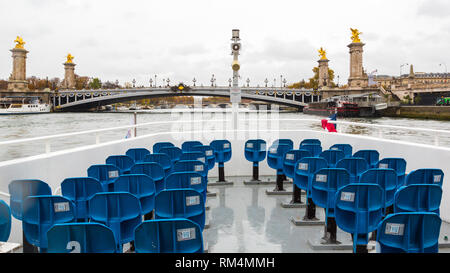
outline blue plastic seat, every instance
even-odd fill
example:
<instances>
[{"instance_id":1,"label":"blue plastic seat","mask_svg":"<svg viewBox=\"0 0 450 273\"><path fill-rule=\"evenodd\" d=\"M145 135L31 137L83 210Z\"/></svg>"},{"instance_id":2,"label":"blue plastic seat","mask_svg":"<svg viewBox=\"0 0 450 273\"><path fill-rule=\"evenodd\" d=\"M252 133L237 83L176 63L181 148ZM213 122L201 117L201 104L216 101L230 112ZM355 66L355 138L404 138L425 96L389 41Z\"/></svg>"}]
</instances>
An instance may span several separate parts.
<instances>
[{"instance_id":1,"label":"blue plastic seat","mask_svg":"<svg viewBox=\"0 0 450 273\"><path fill-rule=\"evenodd\" d=\"M326 160L322 158L312 157L306 157L299 160L296 164L296 168L294 178L294 184L299 188L307 192L307 198L310 199L311 197L311 193L312 181L316 172L322 169L328 168L328 164Z\"/></svg>"},{"instance_id":2,"label":"blue plastic seat","mask_svg":"<svg viewBox=\"0 0 450 273\"><path fill-rule=\"evenodd\" d=\"M197 151L191 151L187 152L183 152L180 158L180 161L193 160L198 160L205 164L206 169L208 171L206 158L203 152Z\"/></svg>"},{"instance_id":3,"label":"blue plastic seat","mask_svg":"<svg viewBox=\"0 0 450 273\"><path fill-rule=\"evenodd\" d=\"M134 165L131 170L131 174L144 174L149 176L154 182L156 193L156 194L164 189L165 173L165 172L162 166L158 163L151 162L149 163L139 163Z\"/></svg>"},{"instance_id":4,"label":"blue plastic seat","mask_svg":"<svg viewBox=\"0 0 450 273\"><path fill-rule=\"evenodd\" d=\"M231 158L232 154L232 149L230 141L226 140L215 140L210 143L210 146L214 151L216 162L219 163L219 166L224 163L228 162Z\"/></svg>"},{"instance_id":5,"label":"blue plastic seat","mask_svg":"<svg viewBox=\"0 0 450 273\"><path fill-rule=\"evenodd\" d=\"M411 172L406 176L406 180L405 184L406 186L414 184L429 184L442 186L444 178L444 174L442 170L440 169L419 169Z\"/></svg>"},{"instance_id":6,"label":"blue plastic seat","mask_svg":"<svg viewBox=\"0 0 450 273\"><path fill-rule=\"evenodd\" d=\"M288 151L293 150L291 146L287 144L280 144L276 145L273 145L268 149L267 154L267 162L270 168L277 170L277 175L281 175L284 174L284 164L285 155Z\"/></svg>"},{"instance_id":7,"label":"blue plastic seat","mask_svg":"<svg viewBox=\"0 0 450 273\"><path fill-rule=\"evenodd\" d=\"M128 174L130 171L131 167L135 164L134 160L130 157L126 155L112 155L114 156L109 156L106 160L106 164L114 165L115 166L120 170L120 174Z\"/></svg>"},{"instance_id":8,"label":"blue plastic seat","mask_svg":"<svg viewBox=\"0 0 450 273\"><path fill-rule=\"evenodd\" d=\"M132 194L138 198L140 202L141 208L141 214L144 215L151 213L154 210L155 204L156 189L155 184L153 180L150 176L143 174L131 174L120 176L116 181L114 185L114 192L127 192Z\"/></svg>"},{"instance_id":9,"label":"blue plastic seat","mask_svg":"<svg viewBox=\"0 0 450 273\"><path fill-rule=\"evenodd\" d=\"M0 242L4 242L8 241L10 235L11 229L11 221L12 223L11 215L11 211L9 206L2 200L0 200Z\"/></svg>"},{"instance_id":10,"label":"blue plastic seat","mask_svg":"<svg viewBox=\"0 0 450 273\"><path fill-rule=\"evenodd\" d=\"M266 141L265 141L261 139L256 139L254 140L250 140L246 141L244 150L244 154L247 161L251 162L256 163L263 161L266 157Z\"/></svg>"},{"instance_id":11,"label":"blue plastic seat","mask_svg":"<svg viewBox=\"0 0 450 273\"><path fill-rule=\"evenodd\" d=\"M12 180L8 186L10 197L10 207L13 217L19 220L23 220L23 204L26 198L30 196L52 195L50 186L46 183L40 180L34 180L30 179L30 180Z\"/></svg>"},{"instance_id":12,"label":"blue plastic seat","mask_svg":"<svg viewBox=\"0 0 450 273\"><path fill-rule=\"evenodd\" d=\"M204 176L197 172L175 172L171 174L166 178L165 189L177 189L190 188L196 190L202 194L204 201L207 197L207 182Z\"/></svg>"},{"instance_id":13,"label":"blue plastic seat","mask_svg":"<svg viewBox=\"0 0 450 273\"><path fill-rule=\"evenodd\" d=\"M332 146L331 145L330 150L340 150L344 152L346 158L351 158L353 154L353 149L351 145L347 144L336 144Z\"/></svg>"},{"instance_id":14,"label":"blue plastic seat","mask_svg":"<svg viewBox=\"0 0 450 273\"><path fill-rule=\"evenodd\" d=\"M271 146L277 146L282 144L284 145L288 145L292 150L294 147L294 142L290 139L278 139L273 142Z\"/></svg>"},{"instance_id":15,"label":"blue plastic seat","mask_svg":"<svg viewBox=\"0 0 450 273\"><path fill-rule=\"evenodd\" d=\"M442 190L441 186L437 185L421 184L411 185L402 187L395 193L394 208L394 213L407 212L430 212L435 213L439 215L440 211L440 207L442 196Z\"/></svg>"},{"instance_id":16,"label":"blue plastic seat","mask_svg":"<svg viewBox=\"0 0 450 273\"><path fill-rule=\"evenodd\" d=\"M349 184L350 184L350 175L347 170L343 169L331 168L327 168L325 169L321 169L315 172L312 178L311 191L311 197L313 201L316 205L325 209L327 219L335 217L334 208L335 210L335 202L336 192L341 188Z\"/></svg>"},{"instance_id":17,"label":"blue plastic seat","mask_svg":"<svg viewBox=\"0 0 450 273\"><path fill-rule=\"evenodd\" d=\"M310 151L313 157L319 157L322 152L322 148L321 145L317 144L303 144L300 149L306 150Z\"/></svg>"},{"instance_id":18,"label":"blue plastic seat","mask_svg":"<svg viewBox=\"0 0 450 273\"><path fill-rule=\"evenodd\" d=\"M385 203L384 207L385 209L393 205L394 201L394 196L397 189L397 177L396 172L392 169L370 169L362 174L359 181L360 183L371 184L376 184L380 185L384 192L384 197Z\"/></svg>"},{"instance_id":19,"label":"blue plastic seat","mask_svg":"<svg viewBox=\"0 0 450 273\"><path fill-rule=\"evenodd\" d=\"M307 150L290 150L285 153L285 154L283 162L283 168L284 174L288 177L293 179L295 175L296 165L297 162L302 159L306 157L312 157L311 153Z\"/></svg>"},{"instance_id":20,"label":"blue plastic seat","mask_svg":"<svg viewBox=\"0 0 450 273\"><path fill-rule=\"evenodd\" d=\"M200 229L203 230L205 225L205 202L202 194L195 190L191 189L171 189L169 190L165 190L157 194L155 208L155 219L162 219L183 218L191 220L199 225Z\"/></svg>"},{"instance_id":21,"label":"blue plastic seat","mask_svg":"<svg viewBox=\"0 0 450 273\"><path fill-rule=\"evenodd\" d=\"M141 209L139 199L135 196L126 192L111 192L107 193L100 193L91 198L89 202L91 222L97 222L105 225L113 231L118 252L122 252L122 245L129 242L133 241L134 237L134 229L142 222Z\"/></svg>"},{"instance_id":22,"label":"blue plastic seat","mask_svg":"<svg viewBox=\"0 0 450 273\"><path fill-rule=\"evenodd\" d=\"M380 160L378 164L378 168L383 169L390 168L388 169L393 169L395 170L397 174L398 180L397 189L405 184L405 178L406 174L405 174L407 162L402 158L386 158L381 160Z\"/></svg>"},{"instance_id":23,"label":"blue plastic seat","mask_svg":"<svg viewBox=\"0 0 450 273\"><path fill-rule=\"evenodd\" d=\"M104 191L112 191L113 189L113 184L116 179L120 176L120 170L116 166L108 164L103 164L105 165L93 165L88 168L87 172L87 176L90 177L97 179L102 184L103 190Z\"/></svg>"},{"instance_id":24,"label":"blue plastic seat","mask_svg":"<svg viewBox=\"0 0 450 273\"><path fill-rule=\"evenodd\" d=\"M343 159L345 158L345 154L343 151L337 150L326 150L328 151L324 151L318 156L325 159L328 163L328 167L331 168L335 168L338 162Z\"/></svg>"},{"instance_id":25,"label":"blue plastic seat","mask_svg":"<svg viewBox=\"0 0 450 273\"><path fill-rule=\"evenodd\" d=\"M208 172L206 164L199 160L182 160L177 162L176 162L173 168L173 173L176 172L195 172L199 173L206 181L207 176L207 172Z\"/></svg>"},{"instance_id":26,"label":"blue plastic seat","mask_svg":"<svg viewBox=\"0 0 450 273\"><path fill-rule=\"evenodd\" d=\"M203 153L206 159L206 161L208 169L209 170L213 169L215 165L215 158L214 151L212 147L208 145L196 145L198 146L193 146L191 150L194 151L198 151Z\"/></svg>"},{"instance_id":27,"label":"blue plastic seat","mask_svg":"<svg viewBox=\"0 0 450 273\"><path fill-rule=\"evenodd\" d=\"M96 223L69 223L65 224L56 224L47 232L48 244L48 253L116 253L116 244L114 234L111 229L102 224Z\"/></svg>"},{"instance_id":28,"label":"blue plastic seat","mask_svg":"<svg viewBox=\"0 0 450 273\"><path fill-rule=\"evenodd\" d=\"M160 147L159 153L163 153L168 155L172 163L172 167L176 161L180 160L180 158L182 154L182 150L180 148L176 147L162 147L161 149Z\"/></svg>"},{"instance_id":29,"label":"blue plastic seat","mask_svg":"<svg viewBox=\"0 0 450 273\"><path fill-rule=\"evenodd\" d=\"M439 244L438 243L441 225L442 221L437 214L421 212L422 213L403 213L393 214L385 218L380 224L377 230L377 242L379 246L378 252L383 253L438 253Z\"/></svg>"},{"instance_id":30,"label":"blue plastic seat","mask_svg":"<svg viewBox=\"0 0 450 273\"><path fill-rule=\"evenodd\" d=\"M133 159L135 163L142 163L146 155L150 154L150 151L145 148L133 148L128 150L127 149L126 155L132 158Z\"/></svg>"},{"instance_id":31,"label":"blue plastic seat","mask_svg":"<svg viewBox=\"0 0 450 273\"><path fill-rule=\"evenodd\" d=\"M304 145L321 145L321 141L318 139L303 139L305 140L301 141L300 145L300 149L304 149L301 147Z\"/></svg>"},{"instance_id":32,"label":"blue plastic seat","mask_svg":"<svg viewBox=\"0 0 450 273\"><path fill-rule=\"evenodd\" d=\"M75 218L79 221L88 221L89 217L89 213L88 200L96 194L104 191L101 183L97 179L90 177L80 177L78 178L67 178L61 183L61 187L62 195L70 200L74 203L75 207Z\"/></svg>"},{"instance_id":33,"label":"blue plastic seat","mask_svg":"<svg viewBox=\"0 0 450 273\"><path fill-rule=\"evenodd\" d=\"M31 196L25 199L24 203L23 226L23 231L28 242L33 245L39 247L41 252L46 252L48 242L47 235L48 230L55 224L72 222L75 218L75 211L74 204L67 198L60 196L55 196L46 195L42 196Z\"/></svg>"},{"instance_id":34,"label":"blue plastic seat","mask_svg":"<svg viewBox=\"0 0 450 273\"><path fill-rule=\"evenodd\" d=\"M353 157L357 158L357 157L366 159L367 163L369 164L370 168L376 168L378 167L379 157L379 152L375 150L360 150L353 155Z\"/></svg>"},{"instance_id":35,"label":"blue plastic seat","mask_svg":"<svg viewBox=\"0 0 450 273\"><path fill-rule=\"evenodd\" d=\"M164 147L175 147L175 145L173 143L169 142L159 142L154 144L152 149L153 151L153 153L160 153L160 149Z\"/></svg>"},{"instance_id":36,"label":"blue plastic seat","mask_svg":"<svg viewBox=\"0 0 450 273\"><path fill-rule=\"evenodd\" d=\"M156 163L160 164L163 168L165 172L166 176L167 175L171 172L172 167L172 163L169 156L167 154L161 153L152 153L154 154L149 154L145 156L143 163Z\"/></svg>"},{"instance_id":37,"label":"blue plastic seat","mask_svg":"<svg viewBox=\"0 0 450 273\"><path fill-rule=\"evenodd\" d=\"M363 173L369 169L369 166L366 160L362 158L345 158L338 162L338 163L335 168L343 168L347 170L350 174L350 182L353 183L358 183L361 175Z\"/></svg>"},{"instance_id":38,"label":"blue plastic seat","mask_svg":"<svg viewBox=\"0 0 450 273\"><path fill-rule=\"evenodd\" d=\"M149 221L145 221L136 228L135 235L135 249L136 253L203 253L203 241L202 232L199 226L194 222L187 219L179 219L162 219Z\"/></svg>"},{"instance_id":39,"label":"blue plastic seat","mask_svg":"<svg viewBox=\"0 0 450 273\"><path fill-rule=\"evenodd\" d=\"M188 152L193 150L191 149L195 146L202 146L203 144L199 141L187 141L183 143L182 144L181 148L183 152Z\"/></svg>"},{"instance_id":40,"label":"blue plastic seat","mask_svg":"<svg viewBox=\"0 0 450 273\"><path fill-rule=\"evenodd\" d=\"M380 185L372 184L350 184L339 189L338 190L335 197L335 215L336 223L341 230L353 234L353 251L356 252L358 245L367 245L368 241L368 234L376 229L382 219L383 215L384 202L383 197L383 190Z\"/></svg>"}]
</instances>

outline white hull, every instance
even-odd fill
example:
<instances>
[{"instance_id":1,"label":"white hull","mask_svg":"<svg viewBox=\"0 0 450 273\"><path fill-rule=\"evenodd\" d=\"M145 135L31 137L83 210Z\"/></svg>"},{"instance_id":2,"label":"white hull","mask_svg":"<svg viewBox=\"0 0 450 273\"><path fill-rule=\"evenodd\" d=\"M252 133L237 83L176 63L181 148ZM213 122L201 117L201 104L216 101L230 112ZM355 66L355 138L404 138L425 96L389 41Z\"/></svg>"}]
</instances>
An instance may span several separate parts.
<instances>
[{"instance_id":1,"label":"white hull","mask_svg":"<svg viewBox=\"0 0 450 273\"><path fill-rule=\"evenodd\" d=\"M12 107L0 109L0 115L23 114L33 114L50 113L52 107L48 104L24 104L20 107L14 108Z\"/></svg>"}]
</instances>

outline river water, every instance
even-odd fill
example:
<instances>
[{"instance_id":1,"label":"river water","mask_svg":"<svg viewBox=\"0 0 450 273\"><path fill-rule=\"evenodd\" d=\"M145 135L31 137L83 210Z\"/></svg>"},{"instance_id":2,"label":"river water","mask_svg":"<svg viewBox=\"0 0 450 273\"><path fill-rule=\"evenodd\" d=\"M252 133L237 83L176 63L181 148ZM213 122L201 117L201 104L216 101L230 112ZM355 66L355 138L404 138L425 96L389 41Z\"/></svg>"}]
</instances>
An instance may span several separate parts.
<instances>
[{"instance_id":1,"label":"river water","mask_svg":"<svg viewBox=\"0 0 450 273\"><path fill-rule=\"evenodd\" d=\"M9 140L24 139L33 137L114 127L130 125L133 121L133 113L112 113L103 112L99 113L56 113L36 115L20 115L0 116L0 142ZM283 122L269 125L273 130L308 128L322 130L320 122L306 123L300 120L305 119L320 119L322 118L301 113L240 113L239 119L244 121L242 127L252 126L252 119L295 119L296 121ZM157 122L184 120L207 120L215 126L222 126L223 122L213 122L217 120L231 119L231 114L202 112L203 113L172 113L138 112L137 117L138 123ZM338 120L375 124L446 130L450 131L450 121L421 120L401 118L384 118L342 118ZM36 141L27 143L4 145L0 145L0 161L3 161L45 153L45 141ZM435 133L420 132L408 130L383 129L382 133L384 138L434 145L435 139ZM51 150L56 151L95 143L97 137L93 134L60 138L51 142ZM143 128L138 128L138 135L167 131L182 130L192 130L192 128L176 126L172 123L162 123ZM357 126L339 125L338 132L375 136L379 135L378 129L373 129ZM101 142L122 139L128 134L127 128L103 134L99 137ZM450 147L450 134L441 134L439 138L439 146Z\"/></svg>"}]
</instances>

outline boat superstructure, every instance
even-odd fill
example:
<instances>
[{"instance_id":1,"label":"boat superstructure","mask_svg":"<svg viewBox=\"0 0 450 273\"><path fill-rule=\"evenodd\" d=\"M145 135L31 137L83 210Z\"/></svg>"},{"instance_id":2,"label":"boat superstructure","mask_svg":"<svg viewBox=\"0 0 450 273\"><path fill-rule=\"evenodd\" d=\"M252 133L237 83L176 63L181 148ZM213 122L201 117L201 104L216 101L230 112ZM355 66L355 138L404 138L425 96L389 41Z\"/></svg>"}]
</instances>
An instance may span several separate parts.
<instances>
[{"instance_id":1,"label":"boat superstructure","mask_svg":"<svg viewBox=\"0 0 450 273\"><path fill-rule=\"evenodd\" d=\"M32 114L49 113L51 110L51 105L45 103L41 103L39 97L27 96L10 96L0 99L0 115L21 114Z\"/></svg>"},{"instance_id":2,"label":"boat superstructure","mask_svg":"<svg viewBox=\"0 0 450 273\"><path fill-rule=\"evenodd\" d=\"M88 169L95 165L105 164L105 160L112 155L128 155L130 150L138 148L147 149L150 154L159 154L154 145L158 143L169 143L167 150L179 148L185 156L185 160L193 159L195 152L183 152L183 147L186 142L194 140L210 148L204 151L205 156L201 162L205 164L212 150L216 161L207 172L208 194L205 204L205 226L203 231L204 251L213 252L353 252L354 248L351 233L340 228L338 220L337 237L341 244L327 245L320 242L324 232L326 210L317 208L316 216L318 221L305 223L303 217L308 209L305 204L288 208L283 207L283 203L289 203L295 189L295 179L284 179L284 190L277 191L282 173L275 169L268 158L276 154L283 140L292 140L292 150L306 148L301 144L306 140L318 140L323 151L332 151L335 144L350 144L354 153L364 150L378 151L380 164L383 159L400 158L406 161L404 176L421 169L442 169L441 181L442 196L439 217L442 221L439 237L439 250L445 252L448 246L444 238L449 230L450 214L450 202L445 175L450 174L450 148L437 145L439 137L448 137L449 131L344 122L335 122L341 125L365 126L365 128L391 130L418 130L437 137L430 137L430 144L421 144L378 137L329 132L302 128L278 129L260 129L249 126L230 128L205 127L199 126L212 121L199 119L187 121L170 121L175 124L192 124L191 130L176 130L143 135L101 143L100 134L113 131L156 126L158 122L79 132L31 139L2 142L0 145L16 144L21 142L46 141L46 153L29 157L0 162L0 197L9 205L11 196L8 187L11 181L23 179L37 179L48 183L53 196L62 196L61 184L66 178L88 177ZM62 138L73 137L84 134L94 135L92 145L52 152L50 142ZM267 157L258 163L257 168L260 181L252 184L247 183L255 174L255 165L246 158L246 149L250 147L247 142L251 139L259 139L265 142L265 146L258 146ZM22 222L13 218L9 242L21 244L23 236L22 231ZM180 241L197 238L201 234L187 227L174 235ZM222 154L218 156L213 144L214 140L229 140L219 145L224 150L229 150L229 155ZM196 195L184 195L184 199L190 207L201 203ZM116 178L121 176L121 171L112 169L108 172L110 177ZM356 196L349 190L342 195L344 199L351 200ZM55 210L68 211L69 207L56 202ZM320 129L320 119L306 119L302 122L316 124ZM277 119L269 121L288 125L290 120ZM296 162L295 169L300 170L305 169L305 163ZM310 189L302 192L302 201L309 197ZM213 120L214 124L226 124L229 120ZM370 244L369 251L374 251L375 240L371 239ZM191 184L201 184L200 180L192 179ZM285 153L280 158L295 158ZM215 182L222 177L227 183ZM376 162L374 167L385 168ZM165 225L157 221L151 224ZM202 170L208 169L207 165L203 165Z\"/></svg>"}]
</instances>

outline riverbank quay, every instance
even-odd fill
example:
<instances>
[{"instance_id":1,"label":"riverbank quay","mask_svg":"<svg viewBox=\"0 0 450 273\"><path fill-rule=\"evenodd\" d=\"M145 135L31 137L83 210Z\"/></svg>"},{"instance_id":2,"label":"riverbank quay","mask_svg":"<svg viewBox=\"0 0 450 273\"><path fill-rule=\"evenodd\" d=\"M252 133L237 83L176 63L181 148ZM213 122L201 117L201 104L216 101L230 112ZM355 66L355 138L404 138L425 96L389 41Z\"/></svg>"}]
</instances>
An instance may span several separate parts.
<instances>
[{"instance_id":1,"label":"riverbank quay","mask_svg":"<svg viewBox=\"0 0 450 273\"><path fill-rule=\"evenodd\" d=\"M450 106L395 106L393 107L388 107L387 109L380 111L381 116L386 117L413 118L424 119L441 120L450 121Z\"/></svg>"}]
</instances>

